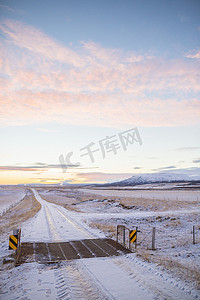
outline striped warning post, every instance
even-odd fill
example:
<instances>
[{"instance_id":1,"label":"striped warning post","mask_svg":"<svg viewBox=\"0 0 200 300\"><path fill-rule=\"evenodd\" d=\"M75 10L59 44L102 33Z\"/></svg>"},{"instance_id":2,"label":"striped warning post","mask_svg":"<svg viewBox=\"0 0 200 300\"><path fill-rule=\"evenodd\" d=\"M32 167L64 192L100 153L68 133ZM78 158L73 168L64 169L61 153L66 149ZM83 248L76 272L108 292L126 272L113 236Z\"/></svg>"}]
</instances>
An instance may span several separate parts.
<instances>
[{"instance_id":1,"label":"striped warning post","mask_svg":"<svg viewBox=\"0 0 200 300\"><path fill-rule=\"evenodd\" d=\"M130 230L130 241L131 243L136 242L137 236L137 230Z\"/></svg>"},{"instance_id":2,"label":"striped warning post","mask_svg":"<svg viewBox=\"0 0 200 300\"><path fill-rule=\"evenodd\" d=\"M18 241L18 235L10 235L9 238L9 250L16 250L17 249Z\"/></svg>"}]
</instances>

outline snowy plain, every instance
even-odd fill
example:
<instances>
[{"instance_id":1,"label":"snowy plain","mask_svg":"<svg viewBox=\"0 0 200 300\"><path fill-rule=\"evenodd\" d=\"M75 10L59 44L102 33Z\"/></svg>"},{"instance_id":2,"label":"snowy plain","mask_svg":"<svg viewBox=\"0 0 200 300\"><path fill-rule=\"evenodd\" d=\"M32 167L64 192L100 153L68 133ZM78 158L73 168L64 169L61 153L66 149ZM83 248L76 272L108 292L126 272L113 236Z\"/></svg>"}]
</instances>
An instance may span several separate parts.
<instances>
[{"instance_id":1,"label":"snowy plain","mask_svg":"<svg viewBox=\"0 0 200 300\"><path fill-rule=\"evenodd\" d=\"M12 206L17 204L18 202L22 200L26 193L26 191L25 189L13 188L2 186L0 188L0 215L1 215L6 211Z\"/></svg>"},{"instance_id":2,"label":"snowy plain","mask_svg":"<svg viewBox=\"0 0 200 300\"><path fill-rule=\"evenodd\" d=\"M74 261L67 261L51 265L47 265L32 263L25 264L18 267L3 271L1 275L2 286L1 291L1 299L110 299L188 299L196 299L200 298L200 293L195 287L186 282L181 281L158 266L152 263L145 262L137 257L135 252L124 256L103 258L81 259ZM67 210L62 206L44 201L40 196L36 190L32 190L35 196L42 206L40 210L34 217L23 224L22 229L22 242L38 241L49 242L77 240L81 239L90 238L105 237L105 234L97 229L89 227L90 219L94 217L99 220L113 218L114 220L127 218L127 212L122 213L114 212L110 215L111 212L83 212L81 213ZM152 212L138 212L141 219L148 216L152 217ZM1 244L1 252L3 256L7 251L7 243ZM131 218L139 216L133 210L129 215Z\"/></svg>"},{"instance_id":3,"label":"snowy plain","mask_svg":"<svg viewBox=\"0 0 200 300\"><path fill-rule=\"evenodd\" d=\"M83 193L87 193L95 195L111 196L120 197L135 197L149 199L154 199L174 201L178 200L185 201L200 201L200 191L196 191L178 190L135 190L137 189L126 190L119 188L121 189L80 189Z\"/></svg>"},{"instance_id":4,"label":"snowy plain","mask_svg":"<svg viewBox=\"0 0 200 300\"><path fill-rule=\"evenodd\" d=\"M125 197L118 194L119 189L118 187L114 190L108 191L117 196L105 196L106 188L95 188L95 190L86 189L48 189L40 191L43 197L48 200L64 206L71 210L71 214L75 219L85 223L92 227L97 228L106 234L107 237L116 238L116 226L119 224L124 225L134 230L137 225L139 230L138 237L137 256L142 257L143 260L152 262L175 274L180 278L193 287L200 288L200 276L199 272L200 268L200 213L199 190L195 189L195 197L193 194L194 190L189 191L184 189L168 192L168 196L171 200L165 199L153 199L151 192L148 197L148 191L145 191L146 198L136 197L134 191L128 193L124 193ZM151 247L151 242L152 230L155 225L156 229L156 245L157 251L154 252L150 251ZM195 225L195 236L197 244L193 245L192 229Z\"/></svg>"}]
</instances>

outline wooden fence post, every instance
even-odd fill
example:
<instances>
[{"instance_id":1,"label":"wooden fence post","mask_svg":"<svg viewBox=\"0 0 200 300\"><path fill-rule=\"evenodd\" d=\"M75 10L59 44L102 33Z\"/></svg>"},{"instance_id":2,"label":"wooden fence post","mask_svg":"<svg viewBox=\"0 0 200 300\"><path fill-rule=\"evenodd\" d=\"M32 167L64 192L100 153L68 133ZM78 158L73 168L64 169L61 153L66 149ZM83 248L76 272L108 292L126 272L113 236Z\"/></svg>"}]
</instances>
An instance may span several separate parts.
<instances>
[{"instance_id":1,"label":"wooden fence post","mask_svg":"<svg viewBox=\"0 0 200 300\"><path fill-rule=\"evenodd\" d=\"M152 235L152 250L156 250L155 245L155 232L156 228L154 227L153 226Z\"/></svg>"},{"instance_id":2,"label":"wooden fence post","mask_svg":"<svg viewBox=\"0 0 200 300\"><path fill-rule=\"evenodd\" d=\"M193 244L195 244L195 226L193 226Z\"/></svg>"},{"instance_id":3,"label":"wooden fence post","mask_svg":"<svg viewBox=\"0 0 200 300\"><path fill-rule=\"evenodd\" d=\"M135 247L136 250L137 246L137 241L138 235L137 237L138 231L138 227L136 225L136 234Z\"/></svg>"},{"instance_id":4,"label":"wooden fence post","mask_svg":"<svg viewBox=\"0 0 200 300\"><path fill-rule=\"evenodd\" d=\"M125 248L125 225L123 228L123 245Z\"/></svg>"}]
</instances>

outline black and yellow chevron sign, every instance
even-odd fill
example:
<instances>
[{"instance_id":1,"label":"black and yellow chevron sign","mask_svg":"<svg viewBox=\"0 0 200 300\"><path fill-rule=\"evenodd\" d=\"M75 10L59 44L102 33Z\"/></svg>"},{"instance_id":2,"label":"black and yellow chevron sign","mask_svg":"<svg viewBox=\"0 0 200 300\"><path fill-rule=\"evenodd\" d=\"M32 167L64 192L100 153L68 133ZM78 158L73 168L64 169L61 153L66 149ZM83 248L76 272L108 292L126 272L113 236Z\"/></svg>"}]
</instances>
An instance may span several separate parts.
<instances>
[{"instance_id":1,"label":"black and yellow chevron sign","mask_svg":"<svg viewBox=\"0 0 200 300\"><path fill-rule=\"evenodd\" d=\"M18 235L10 235L9 238L9 250L16 250L17 249L18 241Z\"/></svg>"},{"instance_id":2,"label":"black and yellow chevron sign","mask_svg":"<svg viewBox=\"0 0 200 300\"><path fill-rule=\"evenodd\" d=\"M137 236L137 231L135 230L130 230L130 241L131 243L136 242Z\"/></svg>"}]
</instances>

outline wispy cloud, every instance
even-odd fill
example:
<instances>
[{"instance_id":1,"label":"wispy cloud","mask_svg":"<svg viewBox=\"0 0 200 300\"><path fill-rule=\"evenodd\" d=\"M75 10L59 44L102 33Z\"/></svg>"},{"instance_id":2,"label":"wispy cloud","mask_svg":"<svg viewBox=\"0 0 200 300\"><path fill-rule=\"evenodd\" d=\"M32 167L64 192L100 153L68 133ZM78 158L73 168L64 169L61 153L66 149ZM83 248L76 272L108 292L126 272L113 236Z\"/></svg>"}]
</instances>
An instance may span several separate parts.
<instances>
[{"instance_id":1,"label":"wispy cloud","mask_svg":"<svg viewBox=\"0 0 200 300\"><path fill-rule=\"evenodd\" d=\"M27 12L24 12L26 11L19 9L14 8L16 9L14 9L6 5L2 4L0 4L0 9L2 10L6 10L12 13L17 14L21 14L19 15L23 14L27 14Z\"/></svg>"},{"instance_id":2,"label":"wispy cloud","mask_svg":"<svg viewBox=\"0 0 200 300\"><path fill-rule=\"evenodd\" d=\"M196 59L200 59L200 49L196 50L193 50L189 52L185 55L186 57Z\"/></svg>"},{"instance_id":3,"label":"wispy cloud","mask_svg":"<svg viewBox=\"0 0 200 300\"><path fill-rule=\"evenodd\" d=\"M200 168L198 167L193 167L189 168L179 168L167 170L163 171L166 173L174 173L185 174L190 176L192 176L190 177L195 176L193 177L198 176L199 178L200 174Z\"/></svg>"},{"instance_id":4,"label":"wispy cloud","mask_svg":"<svg viewBox=\"0 0 200 300\"><path fill-rule=\"evenodd\" d=\"M17 21L6 20L0 24L2 36L2 50L0 60L1 71L0 84L0 99L1 103L0 110L0 125L19 125L45 123L53 121L66 124L106 126L132 126L133 121L138 126L165 126L190 125L199 123L200 105L198 95L200 91L199 76L199 66L197 62L183 58L178 60L168 61L161 58L132 52L128 52L121 49L107 49L93 42L82 42L79 48L72 49L71 47L62 44L35 28Z\"/></svg>"},{"instance_id":5,"label":"wispy cloud","mask_svg":"<svg viewBox=\"0 0 200 300\"><path fill-rule=\"evenodd\" d=\"M0 8L3 9L5 9L11 12L14 12L15 14L15 10L6 5L0 4Z\"/></svg>"},{"instance_id":6,"label":"wispy cloud","mask_svg":"<svg viewBox=\"0 0 200 300\"><path fill-rule=\"evenodd\" d=\"M50 169L57 169L61 171L62 171L62 168L74 169L78 170L85 169L83 170L94 169L98 169L98 167L91 167L83 166L75 164L69 164L65 165L59 164L51 164L41 163L37 163L35 164L26 166L18 165L10 165L0 166L0 171L40 171L40 173L46 171Z\"/></svg>"},{"instance_id":7,"label":"wispy cloud","mask_svg":"<svg viewBox=\"0 0 200 300\"><path fill-rule=\"evenodd\" d=\"M62 182L62 180L57 178L52 178L50 177L44 178L40 177L42 178L37 178L37 182L38 181L42 183L42 182L45 183L46 181L46 183L50 182L54 182L58 183ZM36 178L30 178L31 180L35 180Z\"/></svg>"},{"instance_id":8,"label":"wispy cloud","mask_svg":"<svg viewBox=\"0 0 200 300\"><path fill-rule=\"evenodd\" d=\"M198 159L193 160L193 163L200 163L200 158Z\"/></svg>"},{"instance_id":9,"label":"wispy cloud","mask_svg":"<svg viewBox=\"0 0 200 300\"><path fill-rule=\"evenodd\" d=\"M176 151L188 151L199 150L200 148L200 147L183 147L174 149Z\"/></svg>"},{"instance_id":10,"label":"wispy cloud","mask_svg":"<svg viewBox=\"0 0 200 300\"><path fill-rule=\"evenodd\" d=\"M175 169L178 167L175 165L171 165L173 166L169 166L161 167L153 170L159 170L161 171L164 170L162 171L166 170L170 170Z\"/></svg>"},{"instance_id":11,"label":"wispy cloud","mask_svg":"<svg viewBox=\"0 0 200 300\"><path fill-rule=\"evenodd\" d=\"M19 167L21 166L0 166L0 171L34 171L38 169L39 168L41 167L30 167L26 166L22 167L23 166Z\"/></svg>"},{"instance_id":12,"label":"wispy cloud","mask_svg":"<svg viewBox=\"0 0 200 300\"><path fill-rule=\"evenodd\" d=\"M36 170L44 171L50 169L61 169L62 166L59 164L52 164L38 163L34 165L24 166L18 166L14 165L10 166L0 166L0 171L38 171ZM75 168L78 166L76 165L67 165L68 168ZM65 165L64 167L66 167Z\"/></svg>"},{"instance_id":13,"label":"wispy cloud","mask_svg":"<svg viewBox=\"0 0 200 300\"><path fill-rule=\"evenodd\" d=\"M156 168L152 169L152 171L157 172L164 172L169 171L169 172L177 169L177 166L175 165L170 165L172 166L168 166Z\"/></svg>"},{"instance_id":14,"label":"wispy cloud","mask_svg":"<svg viewBox=\"0 0 200 300\"><path fill-rule=\"evenodd\" d=\"M7 39L20 48L23 48L35 54L39 55L43 58L49 59L55 61L62 62L79 67L85 65L84 61L81 58L76 52L58 43L40 31L35 28L31 26L26 26L18 21L12 21L8 20L1 23L0 28Z\"/></svg>"}]
</instances>

